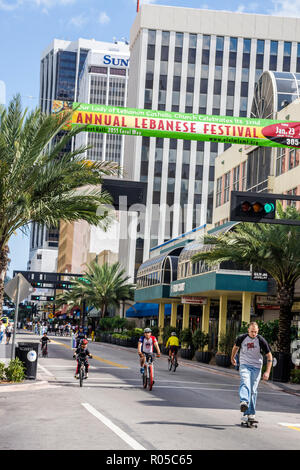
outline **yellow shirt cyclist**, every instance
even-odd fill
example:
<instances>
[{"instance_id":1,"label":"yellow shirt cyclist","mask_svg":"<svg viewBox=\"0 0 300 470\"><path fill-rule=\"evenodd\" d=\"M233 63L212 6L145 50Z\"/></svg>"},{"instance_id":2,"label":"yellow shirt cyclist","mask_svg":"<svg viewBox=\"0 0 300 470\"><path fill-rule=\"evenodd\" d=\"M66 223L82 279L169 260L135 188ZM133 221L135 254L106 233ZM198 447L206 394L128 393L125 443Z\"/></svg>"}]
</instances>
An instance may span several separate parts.
<instances>
[{"instance_id":1,"label":"yellow shirt cyclist","mask_svg":"<svg viewBox=\"0 0 300 470\"><path fill-rule=\"evenodd\" d=\"M172 332L170 337L168 339L166 345L167 348L169 348L169 357L170 359L173 351L174 353L176 363L178 366L177 358L177 354L179 346L179 340L175 332Z\"/></svg>"}]
</instances>

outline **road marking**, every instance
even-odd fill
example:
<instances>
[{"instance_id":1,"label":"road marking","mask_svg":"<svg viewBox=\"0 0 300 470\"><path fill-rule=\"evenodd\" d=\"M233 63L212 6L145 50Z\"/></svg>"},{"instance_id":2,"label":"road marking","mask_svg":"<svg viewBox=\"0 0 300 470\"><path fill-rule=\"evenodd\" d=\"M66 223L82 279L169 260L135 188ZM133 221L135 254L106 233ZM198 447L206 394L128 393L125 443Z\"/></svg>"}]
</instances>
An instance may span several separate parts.
<instances>
[{"instance_id":1,"label":"road marking","mask_svg":"<svg viewBox=\"0 0 300 470\"><path fill-rule=\"evenodd\" d=\"M134 439L126 433L123 431L110 420L103 415L90 405L91 404L86 403L82 403L82 406L93 415L109 428L125 442L131 447L135 450L146 450L145 448Z\"/></svg>"},{"instance_id":2,"label":"road marking","mask_svg":"<svg viewBox=\"0 0 300 470\"><path fill-rule=\"evenodd\" d=\"M300 423L293 424L291 423L277 423L282 426L287 427L290 429L291 429L295 430L300 431Z\"/></svg>"},{"instance_id":3,"label":"road marking","mask_svg":"<svg viewBox=\"0 0 300 470\"><path fill-rule=\"evenodd\" d=\"M111 365L111 366L123 369L129 369L129 367L124 365L107 360L95 355L93 355L93 359L97 360L97 361ZM52 343L60 345L68 349L73 349L68 345L63 344L65 343L56 342L58 341L51 340Z\"/></svg>"},{"instance_id":4,"label":"road marking","mask_svg":"<svg viewBox=\"0 0 300 470\"><path fill-rule=\"evenodd\" d=\"M42 370L45 374L51 377L54 377L54 375L44 367L39 364L38 363L38 368Z\"/></svg>"}]
</instances>

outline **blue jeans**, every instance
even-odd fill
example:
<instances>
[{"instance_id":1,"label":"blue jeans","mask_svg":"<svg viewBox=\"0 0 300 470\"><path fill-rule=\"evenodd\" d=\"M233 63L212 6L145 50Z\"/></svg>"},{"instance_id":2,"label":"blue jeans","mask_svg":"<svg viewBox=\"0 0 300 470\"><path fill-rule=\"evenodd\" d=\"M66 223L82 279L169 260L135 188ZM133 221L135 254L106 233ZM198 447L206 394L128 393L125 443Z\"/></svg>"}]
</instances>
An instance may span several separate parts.
<instances>
[{"instance_id":1,"label":"blue jeans","mask_svg":"<svg viewBox=\"0 0 300 470\"><path fill-rule=\"evenodd\" d=\"M244 415L255 415L255 411L257 395L257 390L258 386L261 376L261 368L258 368L243 364L241 364L239 369L240 375L240 385L239 390L240 402L245 401L248 405L248 409L244 413Z\"/></svg>"}]
</instances>

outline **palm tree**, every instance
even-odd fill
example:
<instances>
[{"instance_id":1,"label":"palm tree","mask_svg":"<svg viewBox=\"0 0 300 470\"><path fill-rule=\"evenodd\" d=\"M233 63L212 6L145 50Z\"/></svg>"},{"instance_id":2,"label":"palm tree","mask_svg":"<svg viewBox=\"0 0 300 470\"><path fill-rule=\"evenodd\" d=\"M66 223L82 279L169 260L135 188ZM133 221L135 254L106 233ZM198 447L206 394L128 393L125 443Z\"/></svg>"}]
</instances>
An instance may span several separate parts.
<instances>
[{"instance_id":1,"label":"palm tree","mask_svg":"<svg viewBox=\"0 0 300 470\"><path fill-rule=\"evenodd\" d=\"M126 276L125 271L118 262L111 265L107 263L100 266L95 261L87 265L87 269L82 278L75 278L73 282L72 292L59 295L59 300L60 304L67 303L74 289L75 297L73 302L77 301L77 305L85 300L86 305L93 306L97 309L101 310L101 317L105 317L108 311L108 307L114 307L119 308L122 301L130 300L134 300L134 285L128 282L130 276Z\"/></svg>"},{"instance_id":2,"label":"palm tree","mask_svg":"<svg viewBox=\"0 0 300 470\"><path fill-rule=\"evenodd\" d=\"M204 259L210 266L223 261L230 261L247 266L252 265L253 269L259 270L263 269L276 281L278 301L280 301L278 351L286 354L290 353L292 310L294 298L295 284L300 275L300 226L273 224L249 223L241 223L235 226L234 230L218 236L204 235L204 244L210 245L210 250L199 253L192 258L193 263ZM280 219L300 219L300 213L293 207L289 207L285 210L278 204L277 215Z\"/></svg>"},{"instance_id":3,"label":"palm tree","mask_svg":"<svg viewBox=\"0 0 300 470\"><path fill-rule=\"evenodd\" d=\"M35 222L51 227L58 227L60 220L71 222L77 220L84 220L91 224L96 225L107 219L107 212L99 213L99 205L112 203L108 193L101 191L102 175L117 175L120 169L116 163L110 162L88 162L84 160L83 153L87 148L81 147L73 151L63 151L71 138L84 130L84 126L79 128L66 131L59 138L58 133L63 130L72 116L72 111L66 112L62 115L45 115L38 109L29 113L22 110L20 96L16 95L9 104L7 109L0 107L0 316L2 312L4 281L8 263L8 243L11 235L19 229L27 231L30 223Z\"/></svg>"}]
</instances>

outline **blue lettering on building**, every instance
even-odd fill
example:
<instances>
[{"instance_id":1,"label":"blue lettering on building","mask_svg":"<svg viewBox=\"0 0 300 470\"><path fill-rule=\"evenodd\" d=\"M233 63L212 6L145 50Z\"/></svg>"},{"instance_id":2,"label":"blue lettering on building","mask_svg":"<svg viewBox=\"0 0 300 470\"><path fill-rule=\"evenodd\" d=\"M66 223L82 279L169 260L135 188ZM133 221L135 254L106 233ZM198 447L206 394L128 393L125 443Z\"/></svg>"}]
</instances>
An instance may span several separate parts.
<instances>
[{"instance_id":1,"label":"blue lettering on building","mask_svg":"<svg viewBox=\"0 0 300 470\"><path fill-rule=\"evenodd\" d=\"M112 65L117 66L128 67L129 65L129 59L126 59L116 58L109 55L105 55L103 61L105 65Z\"/></svg>"}]
</instances>

